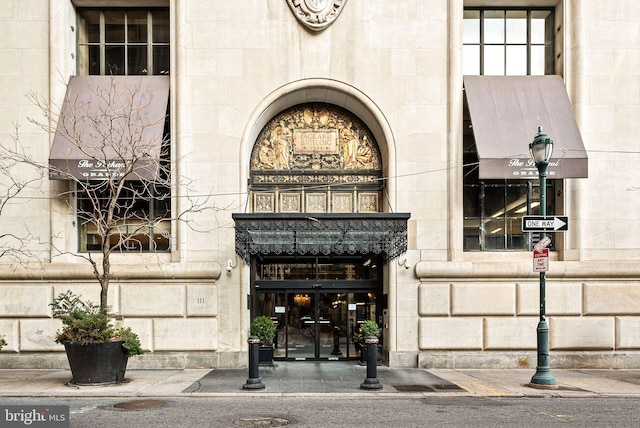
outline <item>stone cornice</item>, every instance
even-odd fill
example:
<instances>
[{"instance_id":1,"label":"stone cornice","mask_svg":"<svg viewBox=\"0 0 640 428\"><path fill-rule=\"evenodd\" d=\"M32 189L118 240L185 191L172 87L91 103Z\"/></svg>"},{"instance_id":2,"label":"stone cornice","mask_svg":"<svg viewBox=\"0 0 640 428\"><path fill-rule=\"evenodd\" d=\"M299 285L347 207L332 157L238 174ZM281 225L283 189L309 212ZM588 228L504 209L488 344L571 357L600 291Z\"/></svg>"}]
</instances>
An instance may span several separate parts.
<instances>
[{"instance_id":1,"label":"stone cornice","mask_svg":"<svg viewBox=\"0 0 640 428\"><path fill-rule=\"evenodd\" d=\"M113 275L112 281L143 280L167 280L171 279L182 280L219 280L222 270L220 264L212 262L204 263L150 263L130 265L118 264L112 265ZM18 266L0 265L0 281L13 280L40 280L51 281L66 280L70 281L79 280L96 280L88 264L76 263L43 263L38 265L34 264L28 267Z\"/></svg>"},{"instance_id":2,"label":"stone cornice","mask_svg":"<svg viewBox=\"0 0 640 428\"><path fill-rule=\"evenodd\" d=\"M532 260L525 261L473 262L419 261L415 267L415 274L418 279L426 281L442 280L446 281L455 280L476 280L480 278L502 280L507 278L515 280L531 280L539 277L538 273L532 271ZM636 278L640 280L640 264L626 261L590 261L586 262L568 261L551 261L547 275L547 279L585 280L592 279L623 279Z\"/></svg>"}]
</instances>

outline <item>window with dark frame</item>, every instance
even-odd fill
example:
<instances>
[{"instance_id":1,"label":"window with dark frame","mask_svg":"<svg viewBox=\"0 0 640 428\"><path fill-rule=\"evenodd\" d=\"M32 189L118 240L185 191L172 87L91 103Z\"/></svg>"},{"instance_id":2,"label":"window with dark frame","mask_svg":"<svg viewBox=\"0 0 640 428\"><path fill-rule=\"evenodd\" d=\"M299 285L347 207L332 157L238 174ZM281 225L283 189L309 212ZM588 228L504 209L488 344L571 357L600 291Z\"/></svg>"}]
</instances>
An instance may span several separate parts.
<instances>
[{"instance_id":1,"label":"window with dark frame","mask_svg":"<svg viewBox=\"0 0 640 428\"><path fill-rule=\"evenodd\" d=\"M132 251L137 252L156 252L169 251L170 247L170 193L167 187L158 188L152 184L135 181L131 181L126 184L115 211L115 215L119 230L110 237L110 245L114 250L122 252ZM95 218L105 216L110 199L106 196L95 201L90 199L86 193L79 192L77 205L80 239L80 251L87 252L100 251L102 244L101 236L96 233ZM100 211L99 215L95 213L96 205Z\"/></svg>"},{"instance_id":2,"label":"window with dark frame","mask_svg":"<svg viewBox=\"0 0 640 428\"><path fill-rule=\"evenodd\" d=\"M79 75L170 75L170 24L168 8L79 8L77 13L78 25L77 65ZM170 251L171 188L146 182L131 181L126 183L126 188L118 202L120 212L128 211L127 220L123 218L120 226L122 233L113 234L109 242L115 250L122 252L157 252ZM99 251L102 243L91 218L100 217L90 213L96 201L91 201L87 194L78 189L77 196L77 213L79 228L79 252ZM169 106L167 106L161 163L163 167L162 173L168 172L170 153ZM107 200L101 199L98 203L102 211ZM159 182L168 183L169 177L161 177ZM131 239L124 240L125 235Z\"/></svg>"},{"instance_id":3,"label":"window with dark frame","mask_svg":"<svg viewBox=\"0 0 640 428\"><path fill-rule=\"evenodd\" d=\"M554 73L554 13L553 9L477 9L465 8L463 26L463 75L542 75Z\"/></svg>"},{"instance_id":4,"label":"window with dark frame","mask_svg":"<svg viewBox=\"0 0 640 428\"><path fill-rule=\"evenodd\" d=\"M554 10L550 8L465 8L463 24L463 74L468 75L541 75L554 73ZM539 234L521 232L521 216L539 214L539 180L480 179L478 172L478 155L467 105L465 100L463 119L463 167L464 251L530 251L539 239ZM561 189L562 181L549 179L547 185L547 212L555 213L555 191Z\"/></svg>"},{"instance_id":5,"label":"window with dark frame","mask_svg":"<svg viewBox=\"0 0 640 428\"><path fill-rule=\"evenodd\" d=\"M80 75L169 75L170 57L170 36L169 13L168 8L148 9L137 8L127 9L78 9L78 71Z\"/></svg>"}]
</instances>

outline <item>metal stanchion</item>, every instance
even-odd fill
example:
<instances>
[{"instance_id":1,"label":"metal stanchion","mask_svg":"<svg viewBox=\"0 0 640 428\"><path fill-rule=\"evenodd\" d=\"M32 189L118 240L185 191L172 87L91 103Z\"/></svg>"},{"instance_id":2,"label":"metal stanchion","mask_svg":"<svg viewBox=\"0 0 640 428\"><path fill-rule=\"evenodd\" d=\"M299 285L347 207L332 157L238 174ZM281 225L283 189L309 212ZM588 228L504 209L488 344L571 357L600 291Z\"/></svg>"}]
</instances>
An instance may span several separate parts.
<instances>
[{"instance_id":1,"label":"metal stanchion","mask_svg":"<svg viewBox=\"0 0 640 428\"><path fill-rule=\"evenodd\" d=\"M333 351L332 349L331 355L342 355L342 353L340 350L340 342L339 344L340 336L340 328L336 325L333 330Z\"/></svg>"},{"instance_id":2,"label":"metal stanchion","mask_svg":"<svg viewBox=\"0 0 640 428\"><path fill-rule=\"evenodd\" d=\"M384 385L382 385L377 378L377 350L378 338L374 336L370 336L365 339L365 344L367 347L367 377L364 381L360 386L363 389L382 389Z\"/></svg>"},{"instance_id":3,"label":"metal stanchion","mask_svg":"<svg viewBox=\"0 0 640 428\"><path fill-rule=\"evenodd\" d=\"M243 386L243 389L264 389L265 386L259 376L259 347L260 341L257 336L251 336L248 338L249 348L249 377L246 382Z\"/></svg>"}]
</instances>

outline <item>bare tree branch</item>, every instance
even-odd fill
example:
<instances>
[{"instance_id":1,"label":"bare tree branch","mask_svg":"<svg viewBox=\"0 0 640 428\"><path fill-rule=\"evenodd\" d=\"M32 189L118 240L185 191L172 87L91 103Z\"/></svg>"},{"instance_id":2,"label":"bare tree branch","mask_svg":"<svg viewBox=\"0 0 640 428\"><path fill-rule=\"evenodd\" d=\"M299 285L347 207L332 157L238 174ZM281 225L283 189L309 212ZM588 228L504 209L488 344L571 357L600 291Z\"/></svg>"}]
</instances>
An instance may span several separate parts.
<instances>
[{"instance_id":1,"label":"bare tree branch","mask_svg":"<svg viewBox=\"0 0 640 428\"><path fill-rule=\"evenodd\" d=\"M50 178L67 180L70 184L68 190L56 196L68 198L87 241L78 251L60 250L51 244L58 254L72 254L87 261L101 287L100 306L107 308L107 292L113 275L110 257L115 253L134 251L147 252L171 251L171 223L176 222L186 223L192 230L202 230L192 219L194 214L219 210L205 197L191 198L191 180L174 175L170 169L171 164L168 117L165 111L158 113L157 104L167 100L154 99L141 76L136 79L115 76L110 78L109 84L94 87L78 96L67 97L59 114L34 92L28 95L43 114L44 120L28 119L36 126L62 140L68 149L81 157L74 166L61 166L37 162L23 151L7 149L11 177L15 176L15 167L26 164L38 171L40 175L49 174ZM179 212L170 204L177 190L186 200ZM9 180L7 191L14 195L26 184ZM91 167L93 172L81 173L77 172ZM7 203L3 197L0 203Z\"/></svg>"},{"instance_id":2,"label":"bare tree branch","mask_svg":"<svg viewBox=\"0 0 640 428\"><path fill-rule=\"evenodd\" d=\"M22 168L26 159L28 164L33 161L26 152L18 138L19 125L14 124L15 134L10 136L10 142L0 141L0 218L10 206L23 204L29 199L21 199L22 195L38 190L41 182L46 173L38 168ZM38 255L31 250L31 243L42 243L39 237L33 235L24 224L24 232L19 232L23 225L10 224L4 221L0 234L0 259L9 260L13 263L23 263L39 259Z\"/></svg>"}]
</instances>

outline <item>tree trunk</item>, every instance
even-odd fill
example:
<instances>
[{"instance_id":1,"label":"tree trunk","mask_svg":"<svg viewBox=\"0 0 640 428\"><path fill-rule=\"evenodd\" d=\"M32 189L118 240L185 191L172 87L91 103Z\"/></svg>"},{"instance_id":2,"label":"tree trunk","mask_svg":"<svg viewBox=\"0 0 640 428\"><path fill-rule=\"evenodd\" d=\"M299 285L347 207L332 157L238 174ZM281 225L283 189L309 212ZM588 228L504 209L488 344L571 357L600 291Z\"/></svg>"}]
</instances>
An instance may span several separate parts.
<instances>
[{"instance_id":1,"label":"tree trunk","mask_svg":"<svg viewBox=\"0 0 640 428\"><path fill-rule=\"evenodd\" d=\"M100 305L101 309L106 310L108 307L108 291L110 279L110 254L111 250L110 245L109 235L108 233L103 236L102 249L102 273L96 272L96 273L101 286L100 299Z\"/></svg>"}]
</instances>

